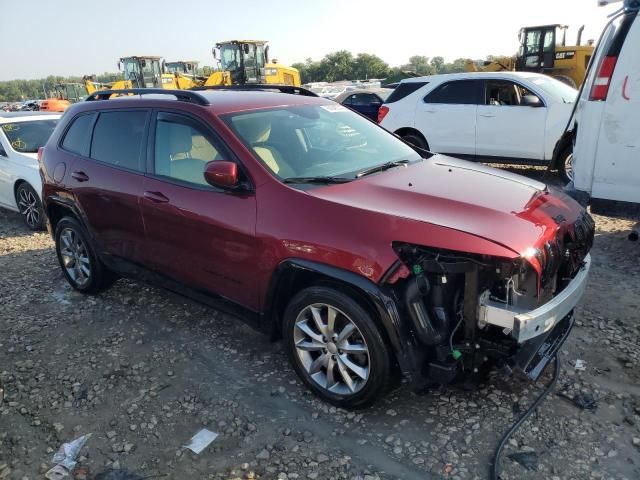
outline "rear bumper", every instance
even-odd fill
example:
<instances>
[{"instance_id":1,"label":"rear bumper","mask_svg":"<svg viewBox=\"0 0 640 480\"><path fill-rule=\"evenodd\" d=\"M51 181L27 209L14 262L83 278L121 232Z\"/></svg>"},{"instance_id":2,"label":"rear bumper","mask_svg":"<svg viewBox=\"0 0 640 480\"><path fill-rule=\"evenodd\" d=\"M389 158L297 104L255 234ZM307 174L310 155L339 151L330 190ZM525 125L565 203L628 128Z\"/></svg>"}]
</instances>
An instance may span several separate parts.
<instances>
[{"instance_id":1,"label":"rear bumper","mask_svg":"<svg viewBox=\"0 0 640 480\"><path fill-rule=\"evenodd\" d=\"M520 344L540 336L550 331L570 314L581 298L586 288L591 261L590 255L586 255L583 266L568 285L557 295L553 299L541 306L533 310L524 312L510 309L497 302L487 301L480 305L479 314L479 321L484 323L493 325L510 330L513 338Z\"/></svg>"}]
</instances>

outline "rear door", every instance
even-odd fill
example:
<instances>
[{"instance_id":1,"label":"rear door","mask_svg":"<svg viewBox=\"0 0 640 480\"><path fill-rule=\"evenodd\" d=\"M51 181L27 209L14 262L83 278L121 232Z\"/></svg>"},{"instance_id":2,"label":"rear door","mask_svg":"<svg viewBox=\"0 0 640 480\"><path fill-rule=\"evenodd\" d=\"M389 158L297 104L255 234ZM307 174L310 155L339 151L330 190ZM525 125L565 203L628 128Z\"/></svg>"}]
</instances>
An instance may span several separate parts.
<instances>
[{"instance_id":1,"label":"rear door","mask_svg":"<svg viewBox=\"0 0 640 480\"><path fill-rule=\"evenodd\" d=\"M209 185L204 178L204 170L207 163L218 160L235 160L231 154L213 132L203 123L193 117L175 113L159 111L154 119L149 151L148 174L144 181L142 207L147 239L147 257L157 271L193 288L217 294L250 308L258 309L254 278L258 255L255 242L256 202L254 193L226 191Z\"/></svg>"},{"instance_id":2,"label":"rear door","mask_svg":"<svg viewBox=\"0 0 640 480\"><path fill-rule=\"evenodd\" d=\"M478 80L453 80L439 85L419 101L415 114L415 127L423 134L429 145L430 150L439 153L447 153L474 156L476 152L476 111L481 99L481 92L482 82Z\"/></svg>"},{"instance_id":3,"label":"rear door","mask_svg":"<svg viewBox=\"0 0 640 480\"><path fill-rule=\"evenodd\" d=\"M632 202L640 202L640 55L637 50L640 43L640 14L634 13L625 19L618 32L618 36L607 53L608 58L614 57L618 48L617 58L605 102L592 101L588 103L604 103L597 143L592 193L593 197ZM596 74L596 83L602 75Z\"/></svg>"},{"instance_id":4,"label":"rear door","mask_svg":"<svg viewBox=\"0 0 640 480\"><path fill-rule=\"evenodd\" d=\"M491 157L500 157L510 159L544 160L545 135L547 110L542 98L540 107L525 106L521 104L523 95L534 95L521 85L509 80L501 79L489 79L484 82L484 103L477 108L477 129L476 152L478 158Z\"/></svg>"},{"instance_id":5,"label":"rear door","mask_svg":"<svg viewBox=\"0 0 640 480\"><path fill-rule=\"evenodd\" d=\"M60 146L70 154L70 173L68 182L93 237L101 253L137 262L143 258L144 231L139 204L143 180L145 149L150 110L145 109L104 110L98 114L81 115L74 119Z\"/></svg>"}]
</instances>

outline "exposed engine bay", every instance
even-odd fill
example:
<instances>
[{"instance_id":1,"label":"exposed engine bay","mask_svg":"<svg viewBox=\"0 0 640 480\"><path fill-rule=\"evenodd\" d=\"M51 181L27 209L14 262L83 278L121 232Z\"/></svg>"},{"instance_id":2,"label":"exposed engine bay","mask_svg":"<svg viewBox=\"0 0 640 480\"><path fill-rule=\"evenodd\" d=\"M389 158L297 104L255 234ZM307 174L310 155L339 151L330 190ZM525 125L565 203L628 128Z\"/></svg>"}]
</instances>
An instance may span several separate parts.
<instances>
[{"instance_id":1,"label":"exposed engine bay","mask_svg":"<svg viewBox=\"0 0 640 480\"><path fill-rule=\"evenodd\" d=\"M593 242L594 222L585 212L574 225L558 230L558 236L540 248L531 248L515 260L443 250L403 243L394 243L394 249L404 265L405 270L390 281L402 315L409 319L425 384L466 381L472 376L480 376L496 364L508 372L518 371L534 381L566 338L573 324L573 309L583 292L590 261L588 254Z\"/></svg>"}]
</instances>

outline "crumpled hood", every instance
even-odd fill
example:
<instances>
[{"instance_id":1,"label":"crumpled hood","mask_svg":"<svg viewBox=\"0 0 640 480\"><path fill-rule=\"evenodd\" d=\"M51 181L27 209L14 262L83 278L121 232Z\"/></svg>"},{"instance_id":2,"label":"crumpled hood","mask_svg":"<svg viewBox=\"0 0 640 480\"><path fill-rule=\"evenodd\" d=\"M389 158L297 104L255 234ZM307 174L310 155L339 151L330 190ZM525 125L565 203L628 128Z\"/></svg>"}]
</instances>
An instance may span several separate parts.
<instances>
[{"instance_id":1,"label":"crumpled hood","mask_svg":"<svg viewBox=\"0 0 640 480\"><path fill-rule=\"evenodd\" d=\"M519 175L442 155L435 155L429 159L403 167L399 167L343 184L309 190L310 195L358 208L462 231L491 241L508 248L517 254L523 254L528 248L539 246L556 235L560 224L573 224L583 209L572 199L560 191L544 184ZM424 245L429 245L429 240L425 239Z\"/></svg>"}]
</instances>

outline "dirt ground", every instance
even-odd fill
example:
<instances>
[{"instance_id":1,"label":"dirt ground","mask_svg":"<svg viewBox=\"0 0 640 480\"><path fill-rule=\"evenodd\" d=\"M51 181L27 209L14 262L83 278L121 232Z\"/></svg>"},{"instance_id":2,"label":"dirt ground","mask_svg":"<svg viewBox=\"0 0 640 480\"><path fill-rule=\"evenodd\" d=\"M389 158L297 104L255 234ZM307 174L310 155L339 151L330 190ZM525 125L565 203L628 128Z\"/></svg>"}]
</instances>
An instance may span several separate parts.
<instances>
[{"instance_id":1,"label":"dirt ground","mask_svg":"<svg viewBox=\"0 0 640 480\"><path fill-rule=\"evenodd\" d=\"M281 344L256 333L237 320L176 295L123 279L102 295L86 297L72 291L63 278L48 234L28 232L17 214L0 209L0 380L5 395L0 407L0 479L38 479L52 466L52 456L62 443L92 433L80 455L75 478L108 479L186 478L263 479L485 479L495 446L502 435L542 389L550 371L537 385L505 380L494 375L476 392L440 387L418 396L403 384L372 408L352 413L326 405L307 392L287 363ZM508 444L502 462L502 479L640 479L640 333L640 242L633 243L626 239L633 220L595 215L597 228L590 285L578 311L578 323L561 352L562 372L555 390ZM198 456L182 447L203 427L218 433L218 437ZM598 408L581 410L569 399L581 392L592 394ZM536 178L543 174L539 169L515 169ZM585 361L586 370L575 369L576 359Z\"/></svg>"}]
</instances>

